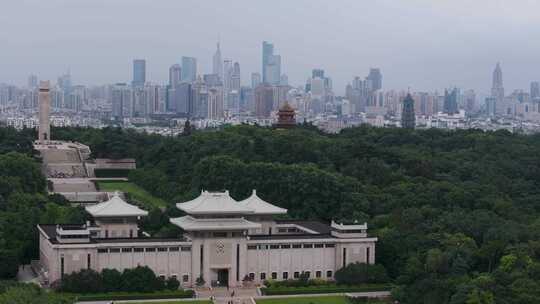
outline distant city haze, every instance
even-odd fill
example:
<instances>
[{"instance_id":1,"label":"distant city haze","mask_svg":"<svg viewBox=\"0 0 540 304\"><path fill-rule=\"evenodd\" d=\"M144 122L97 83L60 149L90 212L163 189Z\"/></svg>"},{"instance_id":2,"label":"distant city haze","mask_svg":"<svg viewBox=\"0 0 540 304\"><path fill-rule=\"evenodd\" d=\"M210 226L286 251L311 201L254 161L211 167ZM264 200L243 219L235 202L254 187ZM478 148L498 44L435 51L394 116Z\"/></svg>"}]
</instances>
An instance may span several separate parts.
<instances>
[{"instance_id":1,"label":"distant city haze","mask_svg":"<svg viewBox=\"0 0 540 304\"><path fill-rule=\"evenodd\" d=\"M481 94L490 94L493 68L498 61L504 71L504 85L507 90L528 89L531 81L540 79L540 0L379 0L375 1L353 0L266 0L262 1L244 0L225 1L167 0L3 0L0 12L0 82L21 85L26 84L29 74L35 74L41 79L55 79L70 68L74 83L89 85L132 81L132 64L134 59L146 59L146 81L164 83L168 81L170 65L181 62L182 56L196 57L198 74L212 73L212 57L219 39L223 58L240 62L242 69L242 85L251 85L251 72L261 73L262 41L274 43L275 52L281 56L281 73L287 74L291 86L303 86L314 68L322 68L331 77L336 94L343 94L345 86L356 76L366 77L370 67L380 68L384 76L383 89L442 90L450 85L474 89Z\"/></svg>"}]
</instances>

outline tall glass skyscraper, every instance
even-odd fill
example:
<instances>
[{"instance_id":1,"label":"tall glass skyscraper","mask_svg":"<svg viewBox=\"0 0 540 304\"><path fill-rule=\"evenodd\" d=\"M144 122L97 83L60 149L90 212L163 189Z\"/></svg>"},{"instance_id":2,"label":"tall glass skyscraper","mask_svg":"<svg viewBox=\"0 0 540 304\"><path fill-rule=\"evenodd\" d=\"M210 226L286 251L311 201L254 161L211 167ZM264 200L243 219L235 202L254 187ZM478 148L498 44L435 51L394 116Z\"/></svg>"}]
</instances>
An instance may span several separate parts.
<instances>
[{"instance_id":1,"label":"tall glass skyscraper","mask_svg":"<svg viewBox=\"0 0 540 304\"><path fill-rule=\"evenodd\" d=\"M196 80L197 74L197 63L196 58L192 57L182 57L182 66L181 70L182 80L184 82L193 82Z\"/></svg>"},{"instance_id":2,"label":"tall glass skyscraper","mask_svg":"<svg viewBox=\"0 0 540 304\"><path fill-rule=\"evenodd\" d=\"M372 89L375 90L380 90L382 87L382 75L380 69L376 68L371 68L369 74L367 78L371 83Z\"/></svg>"},{"instance_id":3,"label":"tall glass skyscraper","mask_svg":"<svg viewBox=\"0 0 540 304\"><path fill-rule=\"evenodd\" d=\"M135 86L144 86L144 85L146 81L146 61L143 59L135 59L133 62L133 76L132 85Z\"/></svg>"},{"instance_id":4,"label":"tall glass skyscraper","mask_svg":"<svg viewBox=\"0 0 540 304\"><path fill-rule=\"evenodd\" d=\"M178 64L173 64L169 69L169 86L171 87L175 87L180 84L181 80L181 72L182 70L180 65Z\"/></svg>"},{"instance_id":5,"label":"tall glass skyscraper","mask_svg":"<svg viewBox=\"0 0 540 304\"><path fill-rule=\"evenodd\" d=\"M445 90L445 94L443 108L443 112L450 115L454 114L459 113L458 106L458 92L457 88L454 88L450 90L452 91Z\"/></svg>"},{"instance_id":6,"label":"tall glass skyscraper","mask_svg":"<svg viewBox=\"0 0 540 304\"><path fill-rule=\"evenodd\" d=\"M274 49L274 45L266 41L263 41L262 48L262 74L263 80L262 78L263 83L269 83L267 77L268 73L267 72L267 67L272 60Z\"/></svg>"}]
</instances>

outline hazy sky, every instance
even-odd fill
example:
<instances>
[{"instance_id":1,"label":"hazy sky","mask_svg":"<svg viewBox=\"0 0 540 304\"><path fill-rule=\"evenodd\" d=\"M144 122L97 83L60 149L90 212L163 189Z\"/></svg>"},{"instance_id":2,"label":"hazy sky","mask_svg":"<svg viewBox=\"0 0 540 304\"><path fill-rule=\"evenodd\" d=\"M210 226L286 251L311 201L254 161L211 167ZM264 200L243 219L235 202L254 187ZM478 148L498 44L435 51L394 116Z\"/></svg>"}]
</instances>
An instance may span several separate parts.
<instances>
[{"instance_id":1,"label":"hazy sky","mask_svg":"<svg viewBox=\"0 0 540 304\"><path fill-rule=\"evenodd\" d=\"M274 43L276 52L282 56L282 72L288 74L291 85L302 85L314 68L323 68L333 79L335 89L339 94L354 75L366 76L370 67L381 67L384 78L384 89L434 90L453 85L485 92L491 87L491 74L496 62L501 61L507 91L519 88L528 89L531 80L540 80L540 0L209 0L0 0L0 82L24 84L30 72L53 80L69 67L75 83L96 84L131 81L131 60L141 57L147 59L147 80L162 82L166 81L169 66L180 61L181 56L197 56L199 73L209 73L216 41L220 35L223 56L241 62L242 82L248 85L251 72L261 70L261 42L266 40Z\"/></svg>"}]
</instances>

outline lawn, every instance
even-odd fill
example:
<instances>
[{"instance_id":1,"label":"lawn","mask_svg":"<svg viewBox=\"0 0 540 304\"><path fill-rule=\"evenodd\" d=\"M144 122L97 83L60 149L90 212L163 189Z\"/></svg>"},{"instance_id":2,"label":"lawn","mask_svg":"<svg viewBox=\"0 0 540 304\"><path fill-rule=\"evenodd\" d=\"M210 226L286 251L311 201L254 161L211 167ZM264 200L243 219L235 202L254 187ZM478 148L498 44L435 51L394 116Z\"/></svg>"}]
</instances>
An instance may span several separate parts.
<instances>
[{"instance_id":1,"label":"lawn","mask_svg":"<svg viewBox=\"0 0 540 304\"><path fill-rule=\"evenodd\" d=\"M345 285L327 284L325 285L316 285L300 287L288 287L284 286L280 287L273 286L265 288L261 288L262 293L265 295L284 295L307 294L320 294L335 293L358 292L380 291L387 290L391 290L392 286L388 284L371 284L351 285L353 286Z\"/></svg>"},{"instance_id":2,"label":"lawn","mask_svg":"<svg viewBox=\"0 0 540 304\"><path fill-rule=\"evenodd\" d=\"M154 196L135 184L130 182L116 181L97 181L96 183L99 189L99 190L108 192L121 191L127 193L131 199L136 201L145 206L147 206L150 208L165 208L167 204L161 199Z\"/></svg>"},{"instance_id":3,"label":"lawn","mask_svg":"<svg viewBox=\"0 0 540 304\"><path fill-rule=\"evenodd\" d=\"M321 297L297 297L283 298L265 299L261 299L256 301L257 304L352 304L346 297L342 296L323 296Z\"/></svg>"}]
</instances>

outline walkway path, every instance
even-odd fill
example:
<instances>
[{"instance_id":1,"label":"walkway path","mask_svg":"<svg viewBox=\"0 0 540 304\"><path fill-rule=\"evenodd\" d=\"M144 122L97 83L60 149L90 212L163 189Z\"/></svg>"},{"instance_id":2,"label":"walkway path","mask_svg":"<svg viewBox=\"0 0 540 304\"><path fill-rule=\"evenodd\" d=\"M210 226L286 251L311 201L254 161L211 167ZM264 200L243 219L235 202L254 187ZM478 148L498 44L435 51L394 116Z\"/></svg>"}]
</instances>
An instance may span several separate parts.
<instances>
[{"instance_id":1,"label":"walkway path","mask_svg":"<svg viewBox=\"0 0 540 304\"><path fill-rule=\"evenodd\" d=\"M213 297L214 303L219 304L227 304L231 301L236 304L252 304L252 298L257 296L257 292L255 288L225 288L222 287L218 288L214 288L210 290L206 289L197 290L196 292L198 298L208 298ZM234 297L232 295L234 291Z\"/></svg>"},{"instance_id":2,"label":"walkway path","mask_svg":"<svg viewBox=\"0 0 540 304\"><path fill-rule=\"evenodd\" d=\"M20 267L19 265L19 270L17 276L17 281L27 283L35 283L39 285L39 281L36 275L33 271L31 265L21 265Z\"/></svg>"},{"instance_id":3,"label":"walkway path","mask_svg":"<svg viewBox=\"0 0 540 304\"><path fill-rule=\"evenodd\" d=\"M118 301L114 301L114 303L133 303L135 302L139 303L143 302L148 303L156 302L183 301L209 300L210 296L214 296L214 304L227 304L231 301L235 304L255 304L256 300L260 299L287 298L323 297L328 296L366 297L373 298L379 298L388 297L392 294L388 291L366 292L344 293L332 293L310 294L285 295L263 296L257 296L256 289L248 289L244 288L240 289L234 289L235 293L234 297L230 297L230 293L233 289L228 290L225 288L215 288L211 290L201 290L197 291L198 298L194 299L193 298L185 299L173 299L151 300L140 300ZM96 302L78 302L78 304L109 304L111 301L98 301Z\"/></svg>"},{"instance_id":4,"label":"walkway path","mask_svg":"<svg viewBox=\"0 0 540 304\"><path fill-rule=\"evenodd\" d=\"M206 301L210 299L201 299L187 298L183 298L181 299L164 299L142 300L127 300L123 301L117 300L114 301L115 304L128 303L150 303L157 302L161 303L170 302L192 302L200 300L201 301L206 300ZM77 304L109 304L112 302L110 301L79 301L81 302L77 302Z\"/></svg>"}]
</instances>

